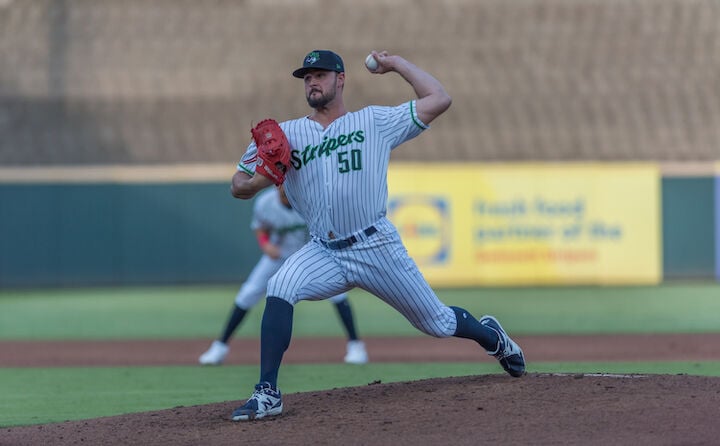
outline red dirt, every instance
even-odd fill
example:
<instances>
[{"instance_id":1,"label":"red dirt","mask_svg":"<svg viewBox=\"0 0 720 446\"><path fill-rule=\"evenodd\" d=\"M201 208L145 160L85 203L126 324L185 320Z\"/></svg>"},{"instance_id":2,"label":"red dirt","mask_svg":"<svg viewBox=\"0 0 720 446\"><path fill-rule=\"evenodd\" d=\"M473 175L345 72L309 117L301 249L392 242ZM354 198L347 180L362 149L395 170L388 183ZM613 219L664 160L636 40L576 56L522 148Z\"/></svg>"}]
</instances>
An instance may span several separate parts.
<instances>
[{"instance_id":1,"label":"red dirt","mask_svg":"<svg viewBox=\"0 0 720 446\"><path fill-rule=\"evenodd\" d=\"M228 445L232 444L323 445L475 445L479 444L588 445L626 444L639 445L715 445L720 443L720 424L716 421L720 402L720 378L681 375L568 375L531 373L518 380L502 374L447 378L399 383L372 383L364 386L284 395L285 412L278 418L248 423L229 422L229 414L242 401L237 401L43 425L3 428L0 432L0 445L132 445ZM525 351L530 371L534 361L695 361L720 360L720 334L691 334L687 335L581 336L515 336ZM130 341L80 342L0 342L0 367L195 364L198 354L207 347L209 340L171 341ZM485 355L470 341L439 339L424 337L366 338L371 362L495 361ZM284 363L316 363L341 361L344 345L343 339L324 338L312 339L294 338ZM258 340L234 339L227 364L258 363Z\"/></svg>"}]
</instances>

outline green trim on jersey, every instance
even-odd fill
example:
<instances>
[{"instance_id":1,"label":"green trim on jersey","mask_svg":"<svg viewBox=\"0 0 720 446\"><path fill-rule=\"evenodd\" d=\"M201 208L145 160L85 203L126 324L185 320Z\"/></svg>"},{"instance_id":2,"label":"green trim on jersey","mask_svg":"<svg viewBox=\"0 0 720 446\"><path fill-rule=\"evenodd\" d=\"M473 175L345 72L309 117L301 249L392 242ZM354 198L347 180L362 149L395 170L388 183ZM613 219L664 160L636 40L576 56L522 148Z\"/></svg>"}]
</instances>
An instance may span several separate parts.
<instances>
[{"instance_id":1,"label":"green trim on jersey","mask_svg":"<svg viewBox=\"0 0 720 446\"><path fill-rule=\"evenodd\" d=\"M410 101L410 105L411 117L414 123L419 127L424 130L428 128L428 126L423 123L417 119L416 120L415 103L417 101L414 100Z\"/></svg>"},{"instance_id":2,"label":"green trim on jersey","mask_svg":"<svg viewBox=\"0 0 720 446\"><path fill-rule=\"evenodd\" d=\"M254 175L254 172L249 171L249 170L242 165L242 163L238 163L237 168L240 169L246 173L252 176Z\"/></svg>"},{"instance_id":3,"label":"green trim on jersey","mask_svg":"<svg viewBox=\"0 0 720 446\"><path fill-rule=\"evenodd\" d=\"M307 226L304 224L299 224L297 225L289 226L287 227L277 228L273 231L281 235L302 230L307 230Z\"/></svg>"}]
</instances>

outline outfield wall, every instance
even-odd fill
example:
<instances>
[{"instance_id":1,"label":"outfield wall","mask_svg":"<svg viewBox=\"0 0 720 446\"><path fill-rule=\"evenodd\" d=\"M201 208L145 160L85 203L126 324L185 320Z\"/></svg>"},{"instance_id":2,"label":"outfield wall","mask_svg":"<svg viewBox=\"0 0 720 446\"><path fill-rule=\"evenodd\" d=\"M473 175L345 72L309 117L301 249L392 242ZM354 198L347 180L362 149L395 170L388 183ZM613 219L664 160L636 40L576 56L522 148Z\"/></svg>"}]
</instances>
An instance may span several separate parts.
<instances>
[{"instance_id":1,"label":"outfield wall","mask_svg":"<svg viewBox=\"0 0 720 446\"><path fill-rule=\"evenodd\" d=\"M411 253L433 286L531 285L550 284L652 284L667 279L711 279L720 275L717 259L720 247L718 174L666 175L654 164L447 165L443 170L435 166L438 178L432 182L424 165L395 164L391 167L388 215L396 224ZM249 227L253 201L236 200L229 195L229 175L225 167L198 174L199 169L174 167L150 172L139 168L30 170L0 171L0 287L199 283L239 283L246 278L260 254Z\"/></svg>"},{"instance_id":2,"label":"outfield wall","mask_svg":"<svg viewBox=\"0 0 720 446\"><path fill-rule=\"evenodd\" d=\"M628 284L656 284L661 281L660 178L657 164L599 164L595 163L515 164L484 165L446 164L441 168L428 173L422 164L395 165L389 176L390 197L387 215L398 227L410 254L416 261L430 282L439 286L464 286Z\"/></svg>"},{"instance_id":3,"label":"outfield wall","mask_svg":"<svg viewBox=\"0 0 720 446\"><path fill-rule=\"evenodd\" d=\"M230 195L229 182L185 177L183 182L173 182L135 168L126 176L121 169L98 170L98 178L92 173L69 170L50 171L55 177L33 178L35 172L26 172L26 179L0 183L0 286L9 287L109 285L226 282L242 282L260 255L260 250L250 239L251 202L236 200ZM152 183L144 178L156 178Z\"/></svg>"},{"instance_id":4,"label":"outfield wall","mask_svg":"<svg viewBox=\"0 0 720 446\"><path fill-rule=\"evenodd\" d=\"M682 176L663 178L663 210L662 214L663 230L663 271L666 279L701 279L714 277L716 268L716 245L718 237L717 220L715 215L717 211L717 192L715 191L717 178L709 177Z\"/></svg>"}]
</instances>

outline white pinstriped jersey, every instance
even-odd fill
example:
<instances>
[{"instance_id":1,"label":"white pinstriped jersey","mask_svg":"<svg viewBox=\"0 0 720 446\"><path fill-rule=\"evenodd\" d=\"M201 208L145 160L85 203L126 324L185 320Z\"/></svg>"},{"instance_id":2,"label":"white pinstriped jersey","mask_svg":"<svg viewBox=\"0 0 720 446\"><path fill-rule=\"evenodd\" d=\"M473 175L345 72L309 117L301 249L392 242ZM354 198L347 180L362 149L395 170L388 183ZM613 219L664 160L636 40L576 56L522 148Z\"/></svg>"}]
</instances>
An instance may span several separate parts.
<instances>
[{"instance_id":1,"label":"white pinstriped jersey","mask_svg":"<svg viewBox=\"0 0 720 446\"><path fill-rule=\"evenodd\" d=\"M369 106L355 112L350 112L337 119L324 129L320 124L306 117L279 123L293 148L291 167L286 175L285 190L292 205L304 218L312 235L326 240L330 231L338 238L343 238L373 224L386 215L387 189L387 173L390 151L402 143L417 136L428 127L417 118L414 100L394 107L382 106ZM238 165L238 169L254 174L257 149L252 142Z\"/></svg>"},{"instance_id":2,"label":"white pinstriped jersey","mask_svg":"<svg viewBox=\"0 0 720 446\"><path fill-rule=\"evenodd\" d=\"M280 123L292 147L291 166L286 174L284 188L289 200L307 222L312 240L291 256L268 281L267 295L283 299L293 305L302 300L324 299L359 287L377 296L401 313L417 329L433 336L448 337L455 333L457 322L454 311L440 301L408 254L394 225L386 218L387 172L391 151L400 144L415 137L428 127L418 119L414 100L393 107L371 106L341 116L325 128L306 117ZM252 142L238 165L238 169L254 175L257 150ZM340 249L332 249L321 242L333 238L339 239L355 236L356 243ZM376 232L366 237L361 231L374 225Z\"/></svg>"},{"instance_id":3,"label":"white pinstriped jersey","mask_svg":"<svg viewBox=\"0 0 720 446\"><path fill-rule=\"evenodd\" d=\"M256 197L251 225L252 230L265 229L269 234L269 241L280 248L281 259L285 259L309 241L307 226L301 215L293 209L286 206L281 202L278 189L273 187L263 191Z\"/></svg>"}]
</instances>

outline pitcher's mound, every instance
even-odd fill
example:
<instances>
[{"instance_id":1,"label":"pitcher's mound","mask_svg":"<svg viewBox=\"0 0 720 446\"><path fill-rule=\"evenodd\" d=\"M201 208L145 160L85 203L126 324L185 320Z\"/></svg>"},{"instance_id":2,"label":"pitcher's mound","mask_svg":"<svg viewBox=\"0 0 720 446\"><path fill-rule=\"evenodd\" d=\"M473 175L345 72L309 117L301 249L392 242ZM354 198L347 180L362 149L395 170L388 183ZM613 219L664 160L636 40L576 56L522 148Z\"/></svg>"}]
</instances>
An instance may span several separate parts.
<instances>
[{"instance_id":1,"label":"pitcher's mound","mask_svg":"<svg viewBox=\"0 0 720 446\"><path fill-rule=\"evenodd\" d=\"M720 435L717 411L720 406L720 378L682 375L624 375L598 373L594 374L530 374L518 379L503 375L468 376L397 383L370 383L364 386L284 395L285 410L281 416L253 422L231 422L229 417L233 409L245 401L236 401L37 426L6 428L0 436L2 445L77 445L84 444L121 445L136 444L159 445L226 445L249 444L294 445L478 445L482 444L589 445L627 444L636 445L682 444L707 445L716 444Z\"/></svg>"}]
</instances>

